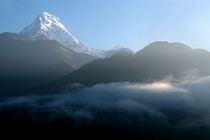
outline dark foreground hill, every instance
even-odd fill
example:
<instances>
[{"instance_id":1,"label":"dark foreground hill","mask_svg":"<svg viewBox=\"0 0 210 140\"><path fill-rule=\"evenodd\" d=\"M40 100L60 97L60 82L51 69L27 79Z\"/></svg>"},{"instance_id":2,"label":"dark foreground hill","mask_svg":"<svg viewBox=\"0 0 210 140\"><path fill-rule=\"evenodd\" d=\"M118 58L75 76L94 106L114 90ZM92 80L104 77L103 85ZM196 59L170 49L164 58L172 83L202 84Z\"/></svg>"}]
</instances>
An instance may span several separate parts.
<instances>
[{"instance_id":1,"label":"dark foreground hill","mask_svg":"<svg viewBox=\"0 0 210 140\"><path fill-rule=\"evenodd\" d=\"M0 90L0 94L11 94L36 86L47 83L47 82L55 80L64 76L68 74L74 70L77 69L86 63L91 61L96 58L87 54L81 54L73 51L64 47L59 43L57 41L43 40L32 41L28 39L14 33L4 33L0 35Z\"/></svg>"}]
</instances>

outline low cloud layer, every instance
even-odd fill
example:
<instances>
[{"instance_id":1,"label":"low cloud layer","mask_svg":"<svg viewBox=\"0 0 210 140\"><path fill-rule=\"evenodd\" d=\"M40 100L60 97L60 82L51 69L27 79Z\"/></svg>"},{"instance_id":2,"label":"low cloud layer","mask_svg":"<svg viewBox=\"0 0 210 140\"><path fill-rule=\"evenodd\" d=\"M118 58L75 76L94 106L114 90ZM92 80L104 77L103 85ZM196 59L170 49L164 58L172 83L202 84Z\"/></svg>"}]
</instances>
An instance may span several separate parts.
<instances>
[{"instance_id":1,"label":"low cloud layer","mask_svg":"<svg viewBox=\"0 0 210 140\"><path fill-rule=\"evenodd\" d=\"M154 132L158 130L170 130L178 132L181 131L200 131L200 128L205 128L206 130L210 130L210 111L209 107L210 103L210 77L205 77L195 81L182 84L173 85L168 83L160 83L147 84L131 83L127 82L119 83L99 84L91 88L86 88L77 93L42 96L27 96L9 99L0 103L0 114L7 114L11 119L25 117L25 116L35 123L40 124L48 124L56 122L64 122L65 125L71 128L77 128L81 127L94 128L100 127L107 128L112 128L127 129L137 131L150 131Z\"/></svg>"}]
</instances>

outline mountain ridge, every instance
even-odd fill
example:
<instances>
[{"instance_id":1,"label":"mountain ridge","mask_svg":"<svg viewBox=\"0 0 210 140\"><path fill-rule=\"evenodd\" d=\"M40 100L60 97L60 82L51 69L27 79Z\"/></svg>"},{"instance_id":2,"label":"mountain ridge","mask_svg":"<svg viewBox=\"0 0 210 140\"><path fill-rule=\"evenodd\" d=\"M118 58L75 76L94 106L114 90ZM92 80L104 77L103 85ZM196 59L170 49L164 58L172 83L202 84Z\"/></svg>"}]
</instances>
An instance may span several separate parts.
<instances>
[{"instance_id":1,"label":"mountain ridge","mask_svg":"<svg viewBox=\"0 0 210 140\"><path fill-rule=\"evenodd\" d=\"M143 49L139 51L134 55L115 55L109 58L103 59L98 59L91 62L83 66L79 69L69 74L68 76L50 84L44 88L44 92L47 92L49 88L51 92L58 91L61 87L65 89L69 85L76 83L79 83L85 86L92 86L97 84L115 82L126 82L124 81L143 83L150 83L167 79L171 76L171 82L179 83L181 81L194 80L200 77L210 75L209 68L210 70L210 53L205 52L190 48L183 44L161 42L161 43L156 42L153 47L149 45ZM169 48L165 49L166 45Z\"/></svg>"},{"instance_id":2,"label":"mountain ridge","mask_svg":"<svg viewBox=\"0 0 210 140\"><path fill-rule=\"evenodd\" d=\"M12 94L18 92L20 92L25 89L44 84L62 77L70 73L85 64L97 58L90 55L86 54L77 53L72 50L65 47L57 41L53 40L30 40L23 38L19 35L14 33L4 33L0 35L0 68L1 66L0 73L0 85L1 83L0 91L0 95L8 93L8 94Z\"/></svg>"},{"instance_id":3,"label":"mountain ridge","mask_svg":"<svg viewBox=\"0 0 210 140\"><path fill-rule=\"evenodd\" d=\"M81 42L69 32L65 26L60 22L59 18L46 12L42 12L44 13L39 14L35 20L29 25L27 26L19 32L19 34L33 40L38 40L42 39L45 40L47 39L52 40L56 40L62 44L62 45L75 51L81 53L89 54L100 58L110 57L110 56L119 52L121 52L122 48L117 51L113 52L113 50L106 51L101 49L96 49L90 48L85 45ZM127 49L129 53L133 51L129 49L130 50ZM110 53L110 54L107 53L111 52Z\"/></svg>"}]
</instances>

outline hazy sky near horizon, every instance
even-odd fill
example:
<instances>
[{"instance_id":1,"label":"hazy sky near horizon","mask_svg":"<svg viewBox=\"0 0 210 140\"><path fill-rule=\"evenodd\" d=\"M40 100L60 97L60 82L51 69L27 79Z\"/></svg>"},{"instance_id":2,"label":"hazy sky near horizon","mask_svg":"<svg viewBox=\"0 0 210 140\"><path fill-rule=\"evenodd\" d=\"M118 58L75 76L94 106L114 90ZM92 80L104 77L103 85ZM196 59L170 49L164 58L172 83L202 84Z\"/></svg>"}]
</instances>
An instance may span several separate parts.
<instances>
[{"instance_id":1,"label":"hazy sky near horizon","mask_svg":"<svg viewBox=\"0 0 210 140\"><path fill-rule=\"evenodd\" d=\"M41 12L45 11L58 17L61 21L71 33L85 44L92 48L109 49L114 46L120 44L130 48L136 51L142 48L146 45L154 41L164 40L174 42L182 42L194 48L202 48L210 50L210 0L0 0L0 15L1 19L0 24L0 32L18 32L33 21Z\"/></svg>"}]
</instances>

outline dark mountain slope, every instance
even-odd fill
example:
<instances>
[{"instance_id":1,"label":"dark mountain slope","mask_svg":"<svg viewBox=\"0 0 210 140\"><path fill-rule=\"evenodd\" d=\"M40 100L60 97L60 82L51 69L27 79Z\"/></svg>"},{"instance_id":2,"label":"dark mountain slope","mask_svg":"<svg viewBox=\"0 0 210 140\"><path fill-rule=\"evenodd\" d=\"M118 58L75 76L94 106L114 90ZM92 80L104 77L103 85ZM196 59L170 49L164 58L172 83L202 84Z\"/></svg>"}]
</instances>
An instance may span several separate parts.
<instances>
[{"instance_id":1,"label":"dark mountain slope","mask_svg":"<svg viewBox=\"0 0 210 140\"><path fill-rule=\"evenodd\" d=\"M1 84L0 91L1 94L17 92L25 89L40 85L45 83L62 77L68 74L74 70L87 63L91 61L96 58L87 54L83 54L77 53L71 50L64 47L56 41L44 40L33 41L23 38L23 37L13 33L5 33L0 35L0 86Z\"/></svg>"},{"instance_id":2,"label":"dark mountain slope","mask_svg":"<svg viewBox=\"0 0 210 140\"><path fill-rule=\"evenodd\" d=\"M185 76L202 76L210 74L210 53L206 51L202 50L193 49L183 44L179 43L156 42L147 46L143 49L134 55L125 55L127 56L120 55L116 55L110 58L97 60L85 65L79 69L70 74L65 78L60 80L58 83L61 85L68 83L81 83L85 85L93 85L99 83L103 83L123 81L140 82L152 82L166 78L168 76L172 76L178 79L184 79Z\"/></svg>"}]
</instances>

